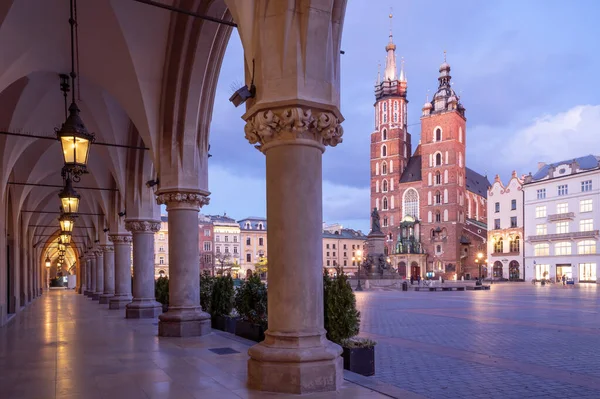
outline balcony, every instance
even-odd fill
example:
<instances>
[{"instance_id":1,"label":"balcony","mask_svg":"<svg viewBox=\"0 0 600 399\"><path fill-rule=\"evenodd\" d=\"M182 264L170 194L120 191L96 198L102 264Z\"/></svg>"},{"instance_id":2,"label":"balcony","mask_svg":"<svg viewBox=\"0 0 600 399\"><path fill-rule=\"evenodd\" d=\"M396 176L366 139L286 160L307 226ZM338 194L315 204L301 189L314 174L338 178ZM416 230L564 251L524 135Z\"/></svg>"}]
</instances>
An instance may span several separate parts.
<instances>
[{"instance_id":1,"label":"balcony","mask_svg":"<svg viewBox=\"0 0 600 399\"><path fill-rule=\"evenodd\" d=\"M547 221L550 222L554 222L562 220L573 220L575 216L574 212L567 212L569 213L564 213L548 215L547 217Z\"/></svg>"},{"instance_id":2,"label":"balcony","mask_svg":"<svg viewBox=\"0 0 600 399\"><path fill-rule=\"evenodd\" d=\"M539 235L529 236L528 239L531 242L547 241L554 240L580 239L587 238L597 238L600 234L600 230L591 230L593 231L577 232L565 233L557 234L553 234Z\"/></svg>"}]
</instances>

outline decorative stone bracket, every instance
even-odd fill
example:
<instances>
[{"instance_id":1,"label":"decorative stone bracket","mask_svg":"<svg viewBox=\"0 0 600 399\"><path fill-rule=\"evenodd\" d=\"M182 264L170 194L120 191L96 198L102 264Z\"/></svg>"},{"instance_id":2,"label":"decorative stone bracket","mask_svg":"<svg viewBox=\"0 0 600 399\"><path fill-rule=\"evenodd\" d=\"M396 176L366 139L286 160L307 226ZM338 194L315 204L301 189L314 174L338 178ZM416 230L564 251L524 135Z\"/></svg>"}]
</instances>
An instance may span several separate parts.
<instances>
[{"instance_id":1,"label":"decorative stone bracket","mask_svg":"<svg viewBox=\"0 0 600 399\"><path fill-rule=\"evenodd\" d=\"M261 151L264 145L276 140L284 140L307 139L314 140L323 145L333 147L342 142L343 128L333 112L316 110L306 107L285 108L261 110L249 118L245 127L245 136L248 141Z\"/></svg>"},{"instance_id":2,"label":"decorative stone bracket","mask_svg":"<svg viewBox=\"0 0 600 399\"><path fill-rule=\"evenodd\" d=\"M142 232L155 233L160 230L161 224L159 221L147 220L132 220L128 221L125 221L125 228L129 231L133 233L138 232Z\"/></svg>"},{"instance_id":3,"label":"decorative stone bracket","mask_svg":"<svg viewBox=\"0 0 600 399\"><path fill-rule=\"evenodd\" d=\"M132 241L132 237L129 235L110 235L109 238L110 241L116 244L124 244L131 243Z\"/></svg>"},{"instance_id":4,"label":"decorative stone bracket","mask_svg":"<svg viewBox=\"0 0 600 399\"><path fill-rule=\"evenodd\" d=\"M189 192L167 192L158 194L156 200L159 205L167 204L167 210L172 209L195 209L197 210L203 206L209 204L209 199L208 194ZM159 224L159 230L160 228L160 222Z\"/></svg>"}]
</instances>

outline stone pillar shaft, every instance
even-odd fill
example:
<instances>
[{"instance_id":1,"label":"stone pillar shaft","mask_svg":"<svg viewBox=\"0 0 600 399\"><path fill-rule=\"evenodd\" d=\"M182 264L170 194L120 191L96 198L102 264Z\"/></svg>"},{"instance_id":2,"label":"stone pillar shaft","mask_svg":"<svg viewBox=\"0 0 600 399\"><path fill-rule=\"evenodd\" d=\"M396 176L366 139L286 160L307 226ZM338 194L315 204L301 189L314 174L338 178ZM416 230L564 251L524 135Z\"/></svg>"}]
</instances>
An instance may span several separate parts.
<instances>
[{"instance_id":1,"label":"stone pillar shaft","mask_svg":"<svg viewBox=\"0 0 600 399\"><path fill-rule=\"evenodd\" d=\"M198 213L200 206L208 203L207 193L171 192L160 194L157 199L158 204L166 204L168 213L169 243L169 310L159 316L159 336L197 336L206 334L210 332L210 315L202 311L200 304L199 273L200 275L198 238L199 236Z\"/></svg>"},{"instance_id":2,"label":"stone pillar shaft","mask_svg":"<svg viewBox=\"0 0 600 399\"><path fill-rule=\"evenodd\" d=\"M91 280L91 261L89 252L86 256L85 261L85 265L86 271L85 269L86 277L86 286L87 290L86 290L84 295L89 296L92 289Z\"/></svg>"},{"instance_id":3,"label":"stone pillar shaft","mask_svg":"<svg viewBox=\"0 0 600 399\"><path fill-rule=\"evenodd\" d=\"M87 290L87 286L86 265L86 260L83 256L79 258L80 261L79 276L76 278L80 279L79 286L79 293L84 295Z\"/></svg>"},{"instance_id":4,"label":"stone pillar shaft","mask_svg":"<svg viewBox=\"0 0 600 399\"><path fill-rule=\"evenodd\" d=\"M91 284L89 288L90 294L89 296L93 299L93 297L96 291L96 258L93 252L92 252L90 256L90 284Z\"/></svg>"},{"instance_id":5,"label":"stone pillar shaft","mask_svg":"<svg viewBox=\"0 0 600 399\"><path fill-rule=\"evenodd\" d=\"M96 288L94 293L92 297L93 300L99 300L101 295L104 293L104 255L102 249L98 248L94 253L95 254L96 276Z\"/></svg>"},{"instance_id":6,"label":"stone pillar shaft","mask_svg":"<svg viewBox=\"0 0 600 399\"><path fill-rule=\"evenodd\" d=\"M160 221L136 220L128 220L125 225L126 229L132 232L133 242L133 299L131 303L126 306L126 318L156 318L162 311L162 305L157 302L155 298L154 265L154 233L160 231Z\"/></svg>"},{"instance_id":7,"label":"stone pillar shaft","mask_svg":"<svg viewBox=\"0 0 600 399\"><path fill-rule=\"evenodd\" d=\"M110 299L114 296L115 291L114 268L114 247L110 245L103 246L104 256L104 266L104 291L99 300L99 304L108 304Z\"/></svg>"},{"instance_id":8,"label":"stone pillar shaft","mask_svg":"<svg viewBox=\"0 0 600 399\"><path fill-rule=\"evenodd\" d=\"M115 251L115 294L109 301L109 309L124 309L127 304L131 302L132 298L131 291L131 243L132 239L130 235L126 235L111 235L110 239L113 243Z\"/></svg>"}]
</instances>

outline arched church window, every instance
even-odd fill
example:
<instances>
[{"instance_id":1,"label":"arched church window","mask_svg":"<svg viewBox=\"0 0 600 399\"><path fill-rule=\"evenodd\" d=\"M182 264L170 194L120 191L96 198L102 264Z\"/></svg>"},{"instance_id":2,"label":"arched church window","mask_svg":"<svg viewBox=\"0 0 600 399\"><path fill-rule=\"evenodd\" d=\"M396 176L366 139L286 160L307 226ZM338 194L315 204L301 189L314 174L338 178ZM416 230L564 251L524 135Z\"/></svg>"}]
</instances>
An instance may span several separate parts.
<instances>
[{"instance_id":1,"label":"arched church window","mask_svg":"<svg viewBox=\"0 0 600 399\"><path fill-rule=\"evenodd\" d=\"M386 217L384 217L383 222L383 227L388 227L388 218Z\"/></svg>"},{"instance_id":2,"label":"arched church window","mask_svg":"<svg viewBox=\"0 0 600 399\"><path fill-rule=\"evenodd\" d=\"M409 216L413 217L418 220L419 216L419 196L417 191L413 188L410 188L404 192L402 208L403 212L403 216Z\"/></svg>"},{"instance_id":3,"label":"arched church window","mask_svg":"<svg viewBox=\"0 0 600 399\"><path fill-rule=\"evenodd\" d=\"M387 155L387 147L386 145L382 145L381 150L381 155L382 157L386 157Z\"/></svg>"},{"instance_id":4,"label":"arched church window","mask_svg":"<svg viewBox=\"0 0 600 399\"><path fill-rule=\"evenodd\" d=\"M462 127L459 127L459 142L461 142L462 144L463 138L463 134Z\"/></svg>"},{"instance_id":5,"label":"arched church window","mask_svg":"<svg viewBox=\"0 0 600 399\"><path fill-rule=\"evenodd\" d=\"M394 111L397 111L398 109L398 101L394 101Z\"/></svg>"},{"instance_id":6,"label":"arched church window","mask_svg":"<svg viewBox=\"0 0 600 399\"><path fill-rule=\"evenodd\" d=\"M385 101L383 104L383 111L386 112L387 112L387 104Z\"/></svg>"},{"instance_id":7,"label":"arched church window","mask_svg":"<svg viewBox=\"0 0 600 399\"><path fill-rule=\"evenodd\" d=\"M435 162L436 166L441 166L442 164L442 155L441 153L437 153L436 155Z\"/></svg>"},{"instance_id":8,"label":"arched church window","mask_svg":"<svg viewBox=\"0 0 600 399\"><path fill-rule=\"evenodd\" d=\"M435 132L435 141L441 141L442 139L442 130L439 128L437 128Z\"/></svg>"},{"instance_id":9,"label":"arched church window","mask_svg":"<svg viewBox=\"0 0 600 399\"><path fill-rule=\"evenodd\" d=\"M384 175L388 174L387 173L387 163L384 161L382 164L382 170L381 174Z\"/></svg>"},{"instance_id":10,"label":"arched church window","mask_svg":"<svg viewBox=\"0 0 600 399\"><path fill-rule=\"evenodd\" d=\"M382 201L382 210L388 210L388 201L387 197L384 197Z\"/></svg>"},{"instance_id":11,"label":"arched church window","mask_svg":"<svg viewBox=\"0 0 600 399\"><path fill-rule=\"evenodd\" d=\"M382 192L387 192L388 190L388 184L387 180L383 180L382 185Z\"/></svg>"},{"instance_id":12,"label":"arched church window","mask_svg":"<svg viewBox=\"0 0 600 399\"><path fill-rule=\"evenodd\" d=\"M387 123L387 114L384 114L383 117L383 123Z\"/></svg>"},{"instance_id":13,"label":"arched church window","mask_svg":"<svg viewBox=\"0 0 600 399\"><path fill-rule=\"evenodd\" d=\"M438 170L435 175L435 183L436 185L440 185L442 183L441 178L441 174Z\"/></svg>"},{"instance_id":14,"label":"arched church window","mask_svg":"<svg viewBox=\"0 0 600 399\"><path fill-rule=\"evenodd\" d=\"M398 122L398 116L397 112L394 112L394 122Z\"/></svg>"},{"instance_id":15,"label":"arched church window","mask_svg":"<svg viewBox=\"0 0 600 399\"><path fill-rule=\"evenodd\" d=\"M383 129L382 132L382 139L383 141L387 140L387 129Z\"/></svg>"},{"instance_id":16,"label":"arched church window","mask_svg":"<svg viewBox=\"0 0 600 399\"><path fill-rule=\"evenodd\" d=\"M375 169L375 174L378 175L379 175L379 164L377 161Z\"/></svg>"},{"instance_id":17,"label":"arched church window","mask_svg":"<svg viewBox=\"0 0 600 399\"><path fill-rule=\"evenodd\" d=\"M435 204L438 205L442 203L442 193L441 195L440 191L436 191L435 196Z\"/></svg>"},{"instance_id":18,"label":"arched church window","mask_svg":"<svg viewBox=\"0 0 600 399\"><path fill-rule=\"evenodd\" d=\"M435 221L437 222L441 222L441 215L440 211L436 211L435 216Z\"/></svg>"}]
</instances>

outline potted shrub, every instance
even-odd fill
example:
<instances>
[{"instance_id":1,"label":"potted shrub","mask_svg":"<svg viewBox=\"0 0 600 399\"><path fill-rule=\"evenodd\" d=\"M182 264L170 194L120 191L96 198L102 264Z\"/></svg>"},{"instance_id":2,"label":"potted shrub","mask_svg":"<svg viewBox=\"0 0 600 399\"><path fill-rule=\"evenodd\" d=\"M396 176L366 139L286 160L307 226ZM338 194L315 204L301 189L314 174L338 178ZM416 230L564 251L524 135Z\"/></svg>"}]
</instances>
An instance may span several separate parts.
<instances>
[{"instance_id":1,"label":"potted shrub","mask_svg":"<svg viewBox=\"0 0 600 399\"><path fill-rule=\"evenodd\" d=\"M344 368L350 371L368 376L375 374L374 352L375 342L367 339L358 338L360 322L360 313L356 308L356 300L346 275L338 270L337 277L331 278L325 273L323 277L324 293L324 321L328 339L342 346L343 350Z\"/></svg>"},{"instance_id":2,"label":"potted shrub","mask_svg":"<svg viewBox=\"0 0 600 399\"><path fill-rule=\"evenodd\" d=\"M159 277L155 282L155 295L156 301L162 304L162 309L165 313L168 309L169 301L169 281L168 277Z\"/></svg>"},{"instance_id":3,"label":"potted shrub","mask_svg":"<svg viewBox=\"0 0 600 399\"><path fill-rule=\"evenodd\" d=\"M265 285L260 279L259 275L253 275L242 283L235 295L235 307L240 317L236 324L235 334L242 337L258 342L264 340L264 332L267 328L267 290Z\"/></svg>"},{"instance_id":4,"label":"potted shrub","mask_svg":"<svg viewBox=\"0 0 600 399\"><path fill-rule=\"evenodd\" d=\"M212 290L211 305L210 309L212 328L232 333L235 333L235 328L237 317L232 317L231 314L233 310L234 294L235 294L233 278L229 274L226 276L220 276L215 278Z\"/></svg>"},{"instance_id":5,"label":"potted shrub","mask_svg":"<svg viewBox=\"0 0 600 399\"><path fill-rule=\"evenodd\" d=\"M211 311L211 305L212 293L215 279L208 270L204 270L200 276L200 304L203 310L204 311L210 313Z\"/></svg>"}]
</instances>

